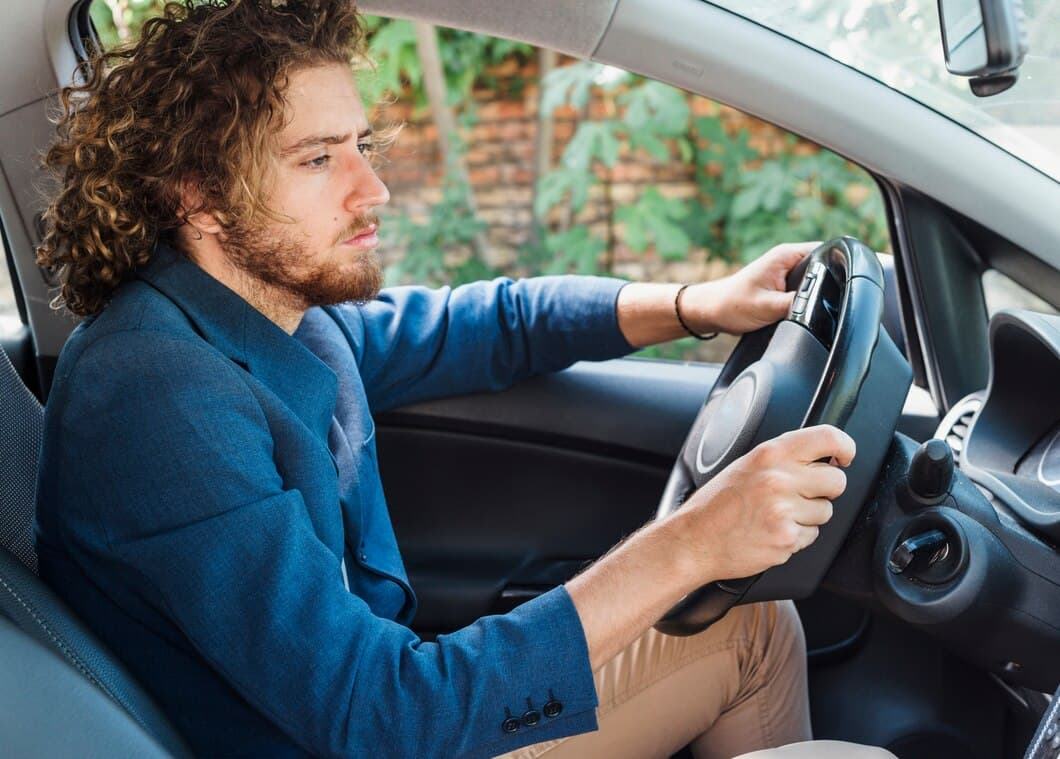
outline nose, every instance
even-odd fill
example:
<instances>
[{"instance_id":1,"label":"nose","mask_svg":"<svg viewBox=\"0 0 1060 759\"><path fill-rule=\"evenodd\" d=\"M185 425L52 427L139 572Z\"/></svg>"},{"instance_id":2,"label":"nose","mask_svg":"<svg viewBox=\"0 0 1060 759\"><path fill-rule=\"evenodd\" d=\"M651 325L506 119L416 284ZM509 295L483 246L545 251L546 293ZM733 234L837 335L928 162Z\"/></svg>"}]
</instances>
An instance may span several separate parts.
<instances>
[{"instance_id":1,"label":"nose","mask_svg":"<svg viewBox=\"0 0 1060 759\"><path fill-rule=\"evenodd\" d=\"M390 198L389 190L376 173L367 156L357 151L354 156L350 190L347 195L346 202L346 210L357 213L386 204Z\"/></svg>"}]
</instances>

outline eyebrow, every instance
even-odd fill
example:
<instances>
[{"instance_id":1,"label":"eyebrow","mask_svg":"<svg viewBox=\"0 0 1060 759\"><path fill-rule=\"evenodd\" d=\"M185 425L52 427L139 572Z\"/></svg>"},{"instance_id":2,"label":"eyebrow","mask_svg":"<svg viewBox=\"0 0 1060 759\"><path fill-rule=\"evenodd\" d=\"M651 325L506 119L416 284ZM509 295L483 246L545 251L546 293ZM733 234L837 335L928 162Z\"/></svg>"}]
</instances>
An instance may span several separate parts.
<instances>
[{"instance_id":1,"label":"eyebrow","mask_svg":"<svg viewBox=\"0 0 1060 759\"><path fill-rule=\"evenodd\" d=\"M341 135L311 135L299 140L281 151L281 156L288 156L303 150L309 147L320 145L332 145L346 143L353 134L348 132ZM357 138L358 142L372 135L372 128L367 128L358 133Z\"/></svg>"}]
</instances>

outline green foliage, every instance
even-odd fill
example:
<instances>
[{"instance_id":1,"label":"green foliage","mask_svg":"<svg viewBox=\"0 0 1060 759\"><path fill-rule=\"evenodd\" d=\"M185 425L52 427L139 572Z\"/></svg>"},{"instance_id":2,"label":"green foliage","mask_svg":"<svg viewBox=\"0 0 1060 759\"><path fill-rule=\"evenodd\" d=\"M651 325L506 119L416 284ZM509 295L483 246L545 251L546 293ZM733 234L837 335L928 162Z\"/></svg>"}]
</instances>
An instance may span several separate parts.
<instances>
[{"instance_id":1,"label":"green foliage","mask_svg":"<svg viewBox=\"0 0 1060 759\"><path fill-rule=\"evenodd\" d=\"M124 41L135 39L144 21L154 16L160 15L165 4L164 0L94 0L90 7L90 16L104 50L109 49Z\"/></svg>"},{"instance_id":2,"label":"green foliage","mask_svg":"<svg viewBox=\"0 0 1060 759\"><path fill-rule=\"evenodd\" d=\"M584 168L562 166L546 174L539 180L538 193L535 199L535 217L542 218L549 209L561 203L569 192L569 203L575 213L580 212L588 201L590 187L594 181L594 175Z\"/></svg>"},{"instance_id":3,"label":"green foliage","mask_svg":"<svg viewBox=\"0 0 1060 759\"><path fill-rule=\"evenodd\" d=\"M641 136L666 137L680 137L686 134L691 111L685 93L673 87L653 80L640 80L636 86L626 91L617 98L617 102L625 107L624 121L633 140ZM669 154L658 156L660 160L668 160Z\"/></svg>"},{"instance_id":4,"label":"green foliage","mask_svg":"<svg viewBox=\"0 0 1060 759\"><path fill-rule=\"evenodd\" d=\"M846 234L856 235L876 250L886 250L889 244L884 211L878 189L864 173L830 151L796 152L797 140L789 135L785 151L765 160L749 144L749 135L744 128L730 136L718 119L702 118L695 120L697 180L704 206L710 210L702 218L693 220L688 229L691 239L733 260L749 262L780 240L818 240Z\"/></svg>"},{"instance_id":5,"label":"green foliage","mask_svg":"<svg viewBox=\"0 0 1060 759\"><path fill-rule=\"evenodd\" d=\"M398 214L382 226L384 242L392 246L405 249L405 255L387 270L388 285L409 282L434 285L455 284L496 276L500 274L474 255L472 240L486 228L485 223L473 217L468 207L466 188L458 174L451 169L443 182L441 201L433 205L425 223L417 224L405 214ZM464 249L468 252L450 261L445 252L454 249Z\"/></svg>"},{"instance_id":6,"label":"green foliage","mask_svg":"<svg viewBox=\"0 0 1060 759\"><path fill-rule=\"evenodd\" d=\"M680 223L689 215L689 205L681 200L665 198L653 187L642 193L634 204L616 209L616 219L625 226L625 241L636 253L644 253L652 243L660 256L666 259L679 260L686 258L692 242Z\"/></svg>"},{"instance_id":7,"label":"green foliage","mask_svg":"<svg viewBox=\"0 0 1060 759\"><path fill-rule=\"evenodd\" d=\"M594 82L606 68L603 64L587 61L582 61L554 69L545 77L542 83L544 89L541 105L543 112L551 114L556 108L568 103L579 111L587 106Z\"/></svg>"},{"instance_id":8,"label":"green foliage","mask_svg":"<svg viewBox=\"0 0 1060 759\"><path fill-rule=\"evenodd\" d=\"M566 104L583 110L592 97L602 100L609 118L580 121L556 168L540 178L534 211L537 219L548 220L550 209L567 204L575 215L584 209L593 185L610 181L609 172L624 154L636 157L639 150L658 162L694 163L698 194L693 200L667 199L650 185L630 204L615 210L615 219L621 226L621 240L636 253L647 253L651 247L660 258L680 261L698 246L725 260L749 262L780 241L827 239L844 234L856 235L880 251L889 247L885 217L878 190L864 172L832 153L802 148L794 137L788 136L786 149L775 155L765 155L751 145L749 132L743 128L730 133L719 116L693 118L687 94L668 85L623 73L609 75L605 66L581 61L554 71L544 82L543 108L552 109Z\"/></svg>"},{"instance_id":9,"label":"green foliage","mask_svg":"<svg viewBox=\"0 0 1060 759\"><path fill-rule=\"evenodd\" d=\"M373 103L409 94L419 106L426 103L423 76L413 24L409 21L366 15L364 21L368 39L368 50L372 75L362 78L360 84L362 95L366 102ZM530 45L464 31L438 27L439 49L448 92L449 104L463 111L473 111L472 91L475 86L495 87L498 81L488 73L489 67L511 59L523 60L532 55L534 49Z\"/></svg>"},{"instance_id":10,"label":"green foliage","mask_svg":"<svg viewBox=\"0 0 1060 759\"><path fill-rule=\"evenodd\" d=\"M540 237L540 242L527 244L520 253L519 264L535 274L601 274L606 273L600 265L600 258L607 248L604 240L592 234L587 226L579 225L558 232L546 233Z\"/></svg>"},{"instance_id":11,"label":"green foliage","mask_svg":"<svg viewBox=\"0 0 1060 759\"><path fill-rule=\"evenodd\" d=\"M417 93L418 101L423 102L422 75L415 32L412 23L406 20L390 20L372 16L365 16L365 28L369 36L370 67L358 82L365 103L378 103L389 95L398 96L407 87Z\"/></svg>"}]
</instances>

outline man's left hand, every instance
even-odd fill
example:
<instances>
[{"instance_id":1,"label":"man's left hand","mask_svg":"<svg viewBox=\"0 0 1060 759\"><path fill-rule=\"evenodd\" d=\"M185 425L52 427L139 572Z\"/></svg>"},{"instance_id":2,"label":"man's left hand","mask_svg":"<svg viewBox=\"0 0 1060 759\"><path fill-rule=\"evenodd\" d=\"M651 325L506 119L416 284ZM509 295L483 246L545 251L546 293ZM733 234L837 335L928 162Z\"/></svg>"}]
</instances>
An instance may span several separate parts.
<instances>
[{"instance_id":1,"label":"man's left hand","mask_svg":"<svg viewBox=\"0 0 1060 759\"><path fill-rule=\"evenodd\" d=\"M821 243L817 242L803 242L777 245L733 275L720 279L691 286L681 295L681 315L693 330L707 332L718 331L736 335L753 331L785 318L795 293L786 291L786 278L790 270Z\"/></svg>"}]
</instances>

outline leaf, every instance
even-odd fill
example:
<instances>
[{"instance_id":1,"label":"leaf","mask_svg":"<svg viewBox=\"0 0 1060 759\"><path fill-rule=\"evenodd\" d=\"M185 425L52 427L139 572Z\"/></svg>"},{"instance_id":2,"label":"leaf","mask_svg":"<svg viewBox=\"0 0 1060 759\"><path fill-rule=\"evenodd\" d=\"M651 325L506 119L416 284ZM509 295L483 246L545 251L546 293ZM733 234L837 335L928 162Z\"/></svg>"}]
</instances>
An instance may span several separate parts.
<instances>
[{"instance_id":1,"label":"leaf","mask_svg":"<svg viewBox=\"0 0 1060 759\"><path fill-rule=\"evenodd\" d=\"M609 168L613 168L617 164L620 151L620 144L615 135L614 124L600 123L600 130L597 130L594 155Z\"/></svg>"},{"instance_id":2,"label":"leaf","mask_svg":"<svg viewBox=\"0 0 1060 759\"><path fill-rule=\"evenodd\" d=\"M691 142L686 138L682 137L677 140L677 143L680 159L684 163L689 163L693 160L694 154Z\"/></svg>"},{"instance_id":3,"label":"leaf","mask_svg":"<svg viewBox=\"0 0 1060 759\"><path fill-rule=\"evenodd\" d=\"M669 136L677 136L687 132L691 110L684 92L676 88L658 81L649 81L644 86L643 90L650 104L653 117L653 121L661 132Z\"/></svg>"},{"instance_id":4,"label":"leaf","mask_svg":"<svg viewBox=\"0 0 1060 759\"><path fill-rule=\"evenodd\" d=\"M657 253L664 258L685 258L691 246L691 240L679 222L689 215L689 205L682 200L665 198L654 188L649 188L631 205L619 209L616 213L616 219L623 224L625 229L624 240L630 248L639 253L644 252L652 241L655 245Z\"/></svg>"},{"instance_id":5,"label":"leaf","mask_svg":"<svg viewBox=\"0 0 1060 759\"><path fill-rule=\"evenodd\" d=\"M629 136L631 148L635 149L642 148L654 158L661 162L670 160L670 150L666 144L657 135L646 132L631 132Z\"/></svg>"},{"instance_id":6,"label":"leaf","mask_svg":"<svg viewBox=\"0 0 1060 759\"><path fill-rule=\"evenodd\" d=\"M591 166L594 136L594 122L582 122L578 126L573 136L566 146L560 160L562 165L571 170L587 171Z\"/></svg>"},{"instance_id":7,"label":"leaf","mask_svg":"<svg viewBox=\"0 0 1060 759\"><path fill-rule=\"evenodd\" d=\"M686 233L676 224L663 217L651 217L648 222L655 241L657 253L663 258L671 260L678 260L686 258L691 245L691 241Z\"/></svg>"},{"instance_id":8,"label":"leaf","mask_svg":"<svg viewBox=\"0 0 1060 759\"><path fill-rule=\"evenodd\" d=\"M538 181L534 201L534 212L536 217L542 218L547 214L548 210L560 203L566 193L570 188L570 172L563 169L557 169L547 173Z\"/></svg>"},{"instance_id":9,"label":"leaf","mask_svg":"<svg viewBox=\"0 0 1060 759\"><path fill-rule=\"evenodd\" d=\"M595 78L603 68L602 64L585 61L579 61L570 65L557 68L550 72L542 82L543 92L541 107L543 113L550 114L559 106L569 103L576 109L582 109L588 101L589 94Z\"/></svg>"},{"instance_id":10,"label":"leaf","mask_svg":"<svg viewBox=\"0 0 1060 759\"><path fill-rule=\"evenodd\" d=\"M585 226L576 226L562 232L550 234L545 241L545 248L554 255L552 261L547 265L542 273L547 274L583 273L589 274L597 272L597 259L606 248L605 242L593 236Z\"/></svg>"},{"instance_id":11,"label":"leaf","mask_svg":"<svg viewBox=\"0 0 1060 759\"><path fill-rule=\"evenodd\" d=\"M564 166L572 170L591 171L593 161L597 160L612 168L617 162L620 149L620 144L615 134L616 126L613 122L597 122L587 121L579 124L577 130L565 149L561 160Z\"/></svg>"},{"instance_id":12,"label":"leaf","mask_svg":"<svg viewBox=\"0 0 1060 759\"><path fill-rule=\"evenodd\" d=\"M790 193L791 180L780 161L773 160L764 164L759 171L758 184L763 187L761 201L763 209L772 213L778 212Z\"/></svg>"},{"instance_id":13,"label":"leaf","mask_svg":"<svg viewBox=\"0 0 1060 759\"><path fill-rule=\"evenodd\" d=\"M758 210L761 204L762 190L758 185L751 185L738 192L733 199L729 215L731 219L738 220L746 219Z\"/></svg>"},{"instance_id":14,"label":"leaf","mask_svg":"<svg viewBox=\"0 0 1060 759\"><path fill-rule=\"evenodd\" d=\"M636 253L642 253L647 250L649 243L646 225L636 205L621 208L616 211L616 220L624 226L624 242Z\"/></svg>"},{"instance_id":15,"label":"leaf","mask_svg":"<svg viewBox=\"0 0 1060 759\"><path fill-rule=\"evenodd\" d=\"M699 117L694 121L696 133L701 137L711 143L725 144L729 142L729 138L719 117L714 116L712 117Z\"/></svg>"},{"instance_id":16,"label":"leaf","mask_svg":"<svg viewBox=\"0 0 1060 759\"><path fill-rule=\"evenodd\" d=\"M560 167L547 173L539 180L534 203L534 215L540 219L545 217L550 209L563 202L566 195L569 191L572 210L576 213L582 210L588 200L589 188L596 180L594 175L586 172Z\"/></svg>"}]
</instances>

